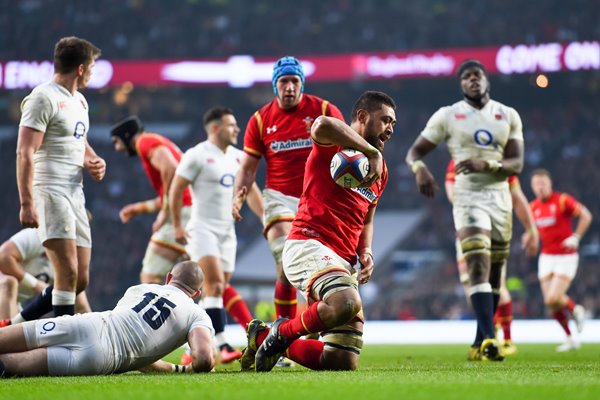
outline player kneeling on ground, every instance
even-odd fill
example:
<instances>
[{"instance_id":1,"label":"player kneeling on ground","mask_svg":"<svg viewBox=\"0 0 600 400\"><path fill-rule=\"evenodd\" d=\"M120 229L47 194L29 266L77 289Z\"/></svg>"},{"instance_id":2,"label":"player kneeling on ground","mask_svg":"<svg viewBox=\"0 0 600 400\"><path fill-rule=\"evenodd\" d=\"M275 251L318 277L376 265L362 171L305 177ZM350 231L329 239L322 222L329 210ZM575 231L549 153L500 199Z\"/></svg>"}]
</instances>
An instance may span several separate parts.
<instances>
[{"instance_id":1,"label":"player kneeling on ground","mask_svg":"<svg viewBox=\"0 0 600 400\"><path fill-rule=\"evenodd\" d=\"M10 326L0 330L0 377L27 376L103 375L138 370L145 372L208 372L214 367L215 358L212 341L214 332L210 319L206 313L193 302L193 298L199 295L204 275L196 262L187 261L175 265L167 276L165 285L145 284L130 287L113 310L58 318L26 322L22 324ZM159 360L187 341L191 345L193 360L191 368L187 368Z\"/></svg>"},{"instance_id":2,"label":"player kneeling on ground","mask_svg":"<svg viewBox=\"0 0 600 400\"><path fill-rule=\"evenodd\" d=\"M353 108L351 127L332 117L319 117L311 127L313 146L306 164L304 187L297 214L283 251L283 267L288 280L307 297L309 308L293 319L280 318L268 329L262 321L254 320L247 326L248 346L242 358L242 369L251 369L254 364L256 371L270 371L282 355L308 368L319 370L357 370L362 343L363 315L358 285L367 283L373 271L374 264L370 248L373 237L373 219L377 202L387 183L387 169L381 153L387 140L391 138L395 121L395 101L384 93L368 91L360 96ZM331 178L329 166L333 156L344 147L353 148L365 154L369 158L370 171L358 188L348 189L341 187ZM320 331L325 341L310 339L298 340L301 336ZM357 255L362 268L357 275L356 267Z\"/></svg>"}]
</instances>

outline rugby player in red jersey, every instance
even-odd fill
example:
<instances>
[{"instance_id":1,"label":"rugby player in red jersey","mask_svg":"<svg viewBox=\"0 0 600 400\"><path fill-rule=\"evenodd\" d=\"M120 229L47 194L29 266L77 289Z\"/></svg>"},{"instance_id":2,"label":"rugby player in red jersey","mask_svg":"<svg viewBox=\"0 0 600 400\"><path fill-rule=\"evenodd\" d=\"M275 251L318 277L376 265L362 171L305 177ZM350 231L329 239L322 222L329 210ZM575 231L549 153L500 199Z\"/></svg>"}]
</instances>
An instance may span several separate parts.
<instances>
[{"instance_id":1,"label":"rugby player in red jersey","mask_svg":"<svg viewBox=\"0 0 600 400\"><path fill-rule=\"evenodd\" d=\"M241 219L240 210L246 197L247 191L255 181L256 173L261 158L264 157L266 162L266 180L263 195L265 212L263 217L264 233L275 261L277 273L274 300L277 317L295 317L297 304L296 289L289 282L282 270L281 256L285 240L291 228L291 224L297 212L299 198L301 194L306 161L312 147L310 131L315 119L322 115L336 118L343 121L343 116L337 107L326 100L304 93L305 78L303 68L299 60L293 57L287 56L278 60L273 69L272 84L275 95L274 99L254 113L247 124L244 139L244 156L235 181L232 214L237 221Z\"/></svg>"},{"instance_id":2,"label":"rugby player in red jersey","mask_svg":"<svg viewBox=\"0 0 600 400\"><path fill-rule=\"evenodd\" d=\"M381 153L387 140L391 138L396 120L395 112L396 106L392 98L383 93L368 91L360 96L354 106L350 127L338 119L324 116L317 118L311 129L313 144L307 161L304 183L297 214L284 248L282 258L284 271L289 281L306 297L309 307L294 319L278 318L269 330L263 322L258 320L251 321L248 328L248 346L242 358L242 369L250 369L254 363L256 371L270 371L282 354L310 369L357 370L362 345L363 317L358 285L367 283L373 271L374 265L371 248L373 237L373 219L377 203L387 183L388 173ZM333 156L345 146L363 152L369 159L370 171L358 189L346 189L336 184L330 175L329 165ZM301 336L320 331L323 340L307 339L298 340ZM358 260L360 268L355 268Z\"/></svg>"},{"instance_id":3,"label":"rugby player in red jersey","mask_svg":"<svg viewBox=\"0 0 600 400\"><path fill-rule=\"evenodd\" d=\"M522 191L518 177L516 175L512 175L507 178L511 195L514 211L525 230L521 238L521 244L527 255L533 256L537 253L539 246L539 237L527 199ZM516 346L513 344L511 334L511 326L513 317L511 296L506 285L506 279L507 267L504 263L499 291L499 300L498 307L494 316L494 323L497 329L499 324L503 332L503 341L501 347L502 355L511 355L517 352ZM463 286L468 299L469 278L466 261L462 253L459 240L457 238L456 243L456 255L459 278ZM445 186L447 197L452 204L455 179L455 163L451 159L446 170Z\"/></svg>"},{"instance_id":4,"label":"rugby player in red jersey","mask_svg":"<svg viewBox=\"0 0 600 400\"><path fill-rule=\"evenodd\" d=\"M566 341L555 349L560 352L575 350L581 346L572 336L568 324L570 315L574 318L578 332L582 332L585 311L582 305L576 305L567 293L578 267L578 252L579 242L591 224L592 216L589 210L569 194L553 191L550 173L542 168L533 172L531 180L531 186L536 198L530 205L542 242L541 252L538 262L538 275L545 304L566 333ZM571 221L573 217L579 218L575 231L572 230Z\"/></svg>"},{"instance_id":5,"label":"rugby player in red jersey","mask_svg":"<svg viewBox=\"0 0 600 400\"><path fill-rule=\"evenodd\" d=\"M152 227L153 233L144 257L140 279L142 283L149 283L162 284L166 275L180 257L186 254L184 247L175 241L174 228L169 219L168 198L169 187L182 156L181 150L171 141L162 135L146 132L142 122L137 116L131 116L114 125L111 130L111 137L116 151L126 153L130 156L139 156L150 183L157 193L157 197L149 200L128 204L121 209L119 215L122 222L126 223L139 214L158 212L157 217ZM184 224L189 220L192 198L188 187L182 194L183 203L182 216Z\"/></svg>"}]
</instances>

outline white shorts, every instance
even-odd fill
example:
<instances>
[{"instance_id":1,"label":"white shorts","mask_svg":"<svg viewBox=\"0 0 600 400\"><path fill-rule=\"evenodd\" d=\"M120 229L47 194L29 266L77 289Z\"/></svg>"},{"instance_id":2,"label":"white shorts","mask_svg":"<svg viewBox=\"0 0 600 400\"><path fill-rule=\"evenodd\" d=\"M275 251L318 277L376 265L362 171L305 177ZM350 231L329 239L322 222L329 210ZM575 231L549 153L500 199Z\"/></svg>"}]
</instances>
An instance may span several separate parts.
<instances>
[{"instance_id":1,"label":"white shorts","mask_svg":"<svg viewBox=\"0 0 600 400\"><path fill-rule=\"evenodd\" d=\"M552 275L558 275L566 277L572 280L575 276L578 268L578 262L579 256L577 253L569 254L546 254L542 253L539 257L538 262L538 279L542 280L551 276Z\"/></svg>"},{"instance_id":2,"label":"white shorts","mask_svg":"<svg viewBox=\"0 0 600 400\"><path fill-rule=\"evenodd\" d=\"M185 253L185 247L175 241L175 237L174 228L170 218L170 216L159 229L159 230L154 233L151 238L151 241L155 243L175 250L181 253ZM181 210L181 220L182 226L186 226L190 218L191 212L191 206L184 206Z\"/></svg>"},{"instance_id":3,"label":"white shorts","mask_svg":"<svg viewBox=\"0 0 600 400\"><path fill-rule=\"evenodd\" d=\"M264 189L262 193L263 196L264 208L263 224L265 233L269 229L272 224L281 221L293 221L298 210L299 198L285 195L280 192L270 189Z\"/></svg>"},{"instance_id":4,"label":"white shorts","mask_svg":"<svg viewBox=\"0 0 600 400\"><path fill-rule=\"evenodd\" d=\"M190 235L186 248L191 260L197 261L206 256L213 256L219 258L221 267L224 272L232 273L235 268L237 244L236 234L234 225L230 225L227 229L219 229L213 225L206 223L204 224L195 224L195 226L188 227L187 231Z\"/></svg>"},{"instance_id":5,"label":"white shorts","mask_svg":"<svg viewBox=\"0 0 600 400\"><path fill-rule=\"evenodd\" d=\"M297 288L306 298L310 297L308 291L316 278L327 270L344 269L355 276L357 271L349 263L339 256L332 250L320 242L314 239L302 240L287 240L285 243L282 256L283 268L286 276L291 284Z\"/></svg>"},{"instance_id":6,"label":"white shorts","mask_svg":"<svg viewBox=\"0 0 600 400\"><path fill-rule=\"evenodd\" d=\"M475 227L491 231L491 237L492 241L510 243L512 236L512 201L510 193L508 189L492 189L468 190L455 188L453 202L453 215L455 226L457 232L466 227Z\"/></svg>"},{"instance_id":7,"label":"white shorts","mask_svg":"<svg viewBox=\"0 0 600 400\"><path fill-rule=\"evenodd\" d=\"M37 230L38 236L42 243L49 239L68 239L75 240L78 247L92 248L91 232L88 218L85 207L85 199L82 186L67 187L57 186L50 188L49 187L33 186L33 196L35 208L39 218L39 226Z\"/></svg>"},{"instance_id":8,"label":"white shorts","mask_svg":"<svg viewBox=\"0 0 600 400\"><path fill-rule=\"evenodd\" d=\"M26 322L22 324L25 338L28 348L47 347L48 353L48 371L51 376L99 375L114 373L114 359L111 355L111 351L101 333L106 322L99 315L89 314L79 314L75 316L67 316Z\"/></svg>"}]
</instances>

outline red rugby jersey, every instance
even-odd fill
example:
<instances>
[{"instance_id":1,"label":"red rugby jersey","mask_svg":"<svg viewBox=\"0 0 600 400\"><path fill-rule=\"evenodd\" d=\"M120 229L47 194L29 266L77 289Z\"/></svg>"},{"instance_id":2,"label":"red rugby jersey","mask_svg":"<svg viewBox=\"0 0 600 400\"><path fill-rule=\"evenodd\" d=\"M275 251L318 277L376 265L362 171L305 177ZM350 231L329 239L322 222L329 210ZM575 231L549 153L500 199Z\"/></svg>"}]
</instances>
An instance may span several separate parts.
<instances>
[{"instance_id":1,"label":"red rugby jersey","mask_svg":"<svg viewBox=\"0 0 600 400\"><path fill-rule=\"evenodd\" d=\"M289 110L280 109L276 98L256 112L250 119L247 125L244 138L244 151L250 155L257 157L265 156L266 165L266 178L265 187L278 191L286 195L297 197L301 196L306 161L312 147L312 141L310 135L310 129L315 119L322 115L334 117L344 121L343 115L337 107L327 101L315 96L303 94L300 103L295 107Z\"/></svg>"},{"instance_id":2,"label":"red rugby jersey","mask_svg":"<svg viewBox=\"0 0 600 400\"><path fill-rule=\"evenodd\" d=\"M314 239L324 244L345 260L354 265L357 260L356 254L359 238L363 228L366 215L370 207L375 207L386 186L388 178L388 173L385 161L382 177L369 188L346 189L336 184L330 174L330 163L333 156L342 148L338 146L325 146L314 143L306 164L304 187L299 203L299 208L288 238L301 240Z\"/></svg>"},{"instance_id":3,"label":"red rugby jersey","mask_svg":"<svg viewBox=\"0 0 600 400\"><path fill-rule=\"evenodd\" d=\"M549 199L545 201L538 199L533 200L530 205L535 222L539 232L542 244L541 253L548 254L572 254L577 251L562 246L562 242L573 233L571 222L571 218L579 216L581 205L576 199L565 193L553 192Z\"/></svg>"},{"instance_id":4,"label":"red rugby jersey","mask_svg":"<svg viewBox=\"0 0 600 400\"><path fill-rule=\"evenodd\" d=\"M455 170L455 165L454 160L451 159L449 163L448 164L445 177L445 181L454 183L456 175ZM511 189L514 185L519 183L519 180L517 175L513 175L508 177L508 182Z\"/></svg>"},{"instance_id":5,"label":"red rugby jersey","mask_svg":"<svg viewBox=\"0 0 600 400\"><path fill-rule=\"evenodd\" d=\"M150 163L150 157L152 150L160 146L166 146L177 161L180 162L182 155L181 151L172 141L161 135L153 133L142 133L137 141L136 146L137 152L142 162L145 171L149 179L151 184L161 199L161 207L162 205L162 196L166 193L161 179L160 172ZM192 204L190 191L188 186L183 193L182 198L184 206L189 206Z\"/></svg>"}]
</instances>

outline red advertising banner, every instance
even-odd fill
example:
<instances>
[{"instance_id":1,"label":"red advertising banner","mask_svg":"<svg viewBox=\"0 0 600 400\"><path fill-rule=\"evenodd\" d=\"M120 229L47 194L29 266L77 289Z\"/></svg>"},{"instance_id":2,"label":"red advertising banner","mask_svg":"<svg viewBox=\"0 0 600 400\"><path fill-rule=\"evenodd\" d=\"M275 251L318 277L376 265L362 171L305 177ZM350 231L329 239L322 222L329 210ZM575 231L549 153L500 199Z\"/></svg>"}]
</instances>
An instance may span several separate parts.
<instances>
[{"instance_id":1,"label":"red advertising banner","mask_svg":"<svg viewBox=\"0 0 600 400\"><path fill-rule=\"evenodd\" d=\"M600 41L585 41L581 42L536 44L480 48L454 49L376 53L361 53L299 57L303 65L307 79L314 82L348 81L370 79L402 79L450 76L454 74L459 64L465 59L472 58L480 60L491 74L516 74L542 72L600 70ZM90 88L99 88L129 83L139 86L198 85L225 85L242 88L261 83L270 82L273 63L276 59L257 58L247 55L235 55L223 60L138 60L134 61L98 60L90 84ZM13 60L0 63L0 87L7 90L31 88L51 78L53 67L50 61L28 61Z\"/></svg>"}]
</instances>

